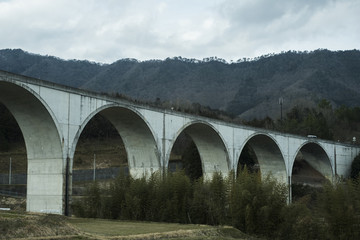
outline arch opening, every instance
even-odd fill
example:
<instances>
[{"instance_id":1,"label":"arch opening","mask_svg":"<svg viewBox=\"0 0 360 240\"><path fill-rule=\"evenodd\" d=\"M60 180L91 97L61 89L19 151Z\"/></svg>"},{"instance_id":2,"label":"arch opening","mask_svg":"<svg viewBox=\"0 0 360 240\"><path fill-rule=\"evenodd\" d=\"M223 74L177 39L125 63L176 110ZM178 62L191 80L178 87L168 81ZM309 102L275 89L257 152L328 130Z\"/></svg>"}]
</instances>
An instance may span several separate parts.
<instances>
[{"instance_id":1,"label":"arch opening","mask_svg":"<svg viewBox=\"0 0 360 240\"><path fill-rule=\"evenodd\" d=\"M315 143L308 143L300 148L296 156L293 164L291 177L292 197L293 200L296 200L306 195L310 194L318 188L322 186L326 182L331 182L333 176L331 164L329 157L321 146Z\"/></svg>"},{"instance_id":2,"label":"arch opening","mask_svg":"<svg viewBox=\"0 0 360 240\"><path fill-rule=\"evenodd\" d=\"M178 136L175 143L185 136L188 140L188 149L182 148L186 155L190 155L190 159L193 159L191 163L197 166L198 170L196 170L197 174L197 178L202 172L202 176L206 179L211 179L215 172L221 172L223 176L227 176L229 171L228 154L225 146L219 134L210 126L206 124L202 123L195 123L191 125L186 127ZM171 154L174 154L174 144L171 150ZM201 165L201 172L200 169L200 163Z\"/></svg>"},{"instance_id":3,"label":"arch opening","mask_svg":"<svg viewBox=\"0 0 360 240\"><path fill-rule=\"evenodd\" d=\"M97 113L103 120L106 119L113 127L112 135L114 132L114 128L119 136L118 142L121 138L124 147L123 156L125 153L124 159L119 161L132 177L137 178L150 174L160 169L160 156L155 139L154 138L152 132L142 117L134 111L130 109L122 107L116 107L112 106L104 109ZM75 140L74 154L77 147L79 138ZM125 166L127 161L127 167ZM75 156L75 161L77 160Z\"/></svg>"},{"instance_id":4,"label":"arch opening","mask_svg":"<svg viewBox=\"0 0 360 240\"><path fill-rule=\"evenodd\" d=\"M261 176L264 177L268 176L269 174L276 178L279 182L286 183L287 181L286 168L283 156L280 149L274 140L268 136L263 134L259 134L250 138L246 143L239 157L237 169L241 169L243 165L247 163L253 171L260 172Z\"/></svg>"},{"instance_id":5,"label":"arch opening","mask_svg":"<svg viewBox=\"0 0 360 240\"><path fill-rule=\"evenodd\" d=\"M65 157L64 159L61 140L57 126L52 116L51 112L36 94L27 89L10 82L0 82L0 100L9 110L16 120L22 132L26 148L27 168L27 180L26 211L63 214L66 207L66 202L64 196L64 167Z\"/></svg>"},{"instance_id":6,"label":"arch opening","mask_svg":"<svg viewBox=\"0 0 360 240\"><path fill-rule=\"evenodd\" d=\"M129 174L127 156L124 144L118 132L111 122L100 114L96 114L86 125L79 137L73 159L72 178L72 196L76 198L76 197L84 195L84 190L88 184L95 180L102 183L102 185L106 185L109 183L122 171L125 175Z\"/></svg>"},{"instance_id":7,"label":"arch opening","mask_svg":"<svg viewBox=\"0 0 360 240\"><path fill-rule=\"evenodd\" d=\"M27 162L25 142L19 126L14 117L6 107L6 106L0 103L0 177L0 194L9 197L15 197L12 201L8 201L5 203L0 202L0 207L21 210L26 210L26 200L27 178Z\"/></svg>"},{"instance_id":8,"label":"arch opening","mask_svg":"<svg viewBox=\"0 0 360 240\"><path fill-rule=\"evenodd\" d=\"M202 177L203 173L201 161L198 149L197 149L196 145L189 135L184 132L182 132L178 137L175 142L171 151L169 160L168 169L171 173L178 170L183 170L188 177L192 180L196 180Z\"/></svg>"},{"instance_id":9,"label":"arch opening","mask_svg":"<svg viewBox=\"0 0 360 240\"><path fill-rule=\"evenodd\" d=\"M251 173L260 173L260 166L258 160L254 151L250 145L251 144L245 144L245 145L241 153L239 158L239 162L237 166L237 174L246 167L247 170Z\"/></svg>"}]
</instances>

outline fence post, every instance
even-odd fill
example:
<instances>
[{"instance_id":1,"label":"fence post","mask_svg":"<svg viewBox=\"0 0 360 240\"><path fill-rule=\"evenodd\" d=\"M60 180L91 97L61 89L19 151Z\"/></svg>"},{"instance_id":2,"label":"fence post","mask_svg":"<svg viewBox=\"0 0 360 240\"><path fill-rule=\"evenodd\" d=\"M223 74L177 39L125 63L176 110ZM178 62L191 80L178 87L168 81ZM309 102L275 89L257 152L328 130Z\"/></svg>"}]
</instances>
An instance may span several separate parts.
<instances>
[{"instance_id":1,"label":"fence post","mask_svg":"<svg viewBox=\"0 0 360 240\"><path fill-rule=\"evenodd\" d=\"M9 185L11 185L11 177L12 179L11 174L12 168L11 170L12 166L12 159L10 156L9 169Z\"/></svg>"},{"instance_id":2,"label":"fence post","mask_svg":"<svg viewBox=\"0 0 360 240\"><path fill-rule=\"evenodd\" d=\"M96 175L96 154L94 154L93 165L93 181L95 181Z\"/></svg>"}]
</instances>

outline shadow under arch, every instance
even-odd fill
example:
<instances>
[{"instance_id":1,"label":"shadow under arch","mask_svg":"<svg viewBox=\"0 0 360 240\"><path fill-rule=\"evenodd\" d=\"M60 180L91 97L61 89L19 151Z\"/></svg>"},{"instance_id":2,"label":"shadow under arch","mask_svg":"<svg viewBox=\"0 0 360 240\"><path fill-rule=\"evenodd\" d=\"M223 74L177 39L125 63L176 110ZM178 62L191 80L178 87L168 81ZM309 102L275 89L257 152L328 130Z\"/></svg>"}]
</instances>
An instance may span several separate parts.
<instances>
[{"instance_id":1,"label":"shadow under arch","mask_svg":"<svg viewBox=\"0 0 360 240\"><path fill-rule=\"evenodd\" d=\"M197 149L200 156L201 163L203 176L206 179L211 179L215 172L221 172L223 176L227 176L229 172L229 159L226 147L220 133L214 129L214 127L207 123L196 121L198 122L192 122L184 126L178 133L175 138L172 142L172 145L167 156L169 156L173 148L176 141L181 134L184 133L189 136L194 143ZM169 163L169 159L167 159L167 163Z\"/></svg>"},{"instance_id":2,"label":"shadow under arch","mask_svg":"<svg viewBox=\"0 0 360 240\"><path fill-rule=\"evenodd\" d=\"M251 148L256 158L255 162L257 163L262 177L268 176L269 174L276 178L279 182L283 183L287 183L286 167L283 155L276 141L271 137L266 134L258 133L249 137L243 146L242 151L247 147ZM240 159L239 156L237 169L239 169Z\"/></svg>"},{"instance_id":3,"label":"shadow under arch","mask_svg":"<svg viewBox=\"0 0 360 240\"><path fill-rule=\"evenodd\" d=\"M65 158L63 154L63 147L62 140L58 125L53 114L49 108L39 96L30 89L25 86L20 86L15 83L0 81L0 100L9 110L16 120L20 128L23 135L26 148L28 165L27 176L27 200L26 211L63 214L65 210L64 187L64 181Z\"/></svg>"},{"instance_id":4,"label":"shadow under arch","mask_svg":"<svg viewBox=\"0 0 360 240\"><path fill-rule=\"evenodd\" d=\"M333 168L329 157L325 150L318 143L314 142L307 142L302 145L299 148L296 152L294 161L292 163L291 170L292 183L301 183L311 185L321 185L326 180L332 182L333 178Z\"/></svg>"},{"instance_id":5,"label":"shadow under arch","mask_svg":"<svg viewBox=\"0 0 360 240\"><path fill-rule=\"evenodd\" d=\"M154 136L152 131L147 123L139 113L132 109L117 105L107 105L94 112L83 122L82 126L76 134L71 151L71 157L73 158L78 141L82 132L86 125L96 114L100 114L108 120L115 127L123 142L127 156L129 170L131 177L138 178L156 171L160 169L161 166L160 161L160 156Z\"/></svg>"}]
</instances>

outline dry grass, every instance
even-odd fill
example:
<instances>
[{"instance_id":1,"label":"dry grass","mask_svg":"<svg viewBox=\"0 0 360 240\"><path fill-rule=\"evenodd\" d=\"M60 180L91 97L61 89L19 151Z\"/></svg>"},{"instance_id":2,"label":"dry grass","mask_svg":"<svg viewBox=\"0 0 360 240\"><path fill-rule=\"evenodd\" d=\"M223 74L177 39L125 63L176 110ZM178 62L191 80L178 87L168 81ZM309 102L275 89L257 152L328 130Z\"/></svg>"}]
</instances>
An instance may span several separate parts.
<instances>
[{"instance_id":1,"label":"dry grass","mask_svg":"<svg viewBox=\"0 0 360 240\"><path fill-rule=\"evenodd\" d=\"M0 239L4 239L25 238L27 239L32 238L47 237L52 236L60 236L64 237L69 236L75 236L79 235L79 231L68 223L66 220L66 217L57 215L31 214L27 214L12 212L0 212Z\"/></svg>"},{"instance_id":2,"label":"dry grass","mask_svg":"<svg viewBox=\"0 0 360 240\"><path fill-rule=\"evenodd\" d=\"M76 218L72 218L68 221L90 237L97 239L113 239L136 240L149 240L166 239L203 240L207 239L214 240L251 239L255 239L244 234L238 230L231 227L216 227L204 225L200 225L164 223L144 222L121 221L113 220L90 219Z\"/></svg>"},{"instance_id":3,"label":"dry grass","mask_svg":"<svg viewBox=\"0 0 360 240\"><path fill-rule=\"evenodd\" d=\"M11 210L20 211L25 211L26 207L26 198L18 198L2 196L0 194L0 207L3 208L10 208Z\"/></svg>"},{"instance_id":4,"label":"dry grass","mask_svg":"<svg viewBox=\"0 0 360 240\"><path fill-rule=\"evenodd\" d=\"M175 231L202 230L206 230L213 229L213 227L202 225L178 224L162 223L144 222L122 221L111 220L93 219L76 218L72 218L68 221L81 230L85 232L96 234L100 233L107 236L125 236L134 235L149 234L171 232Z\"/></svg>"},{"instance_id":5,"label":"dry grass","mask_svg":"<svg viewBox=\"0 0 360 240\"><path fill-rule=\"evenodd\" d=\"M147 240L164 239L202 240L207 239L213 240L254 239L231 227L216 227L201 225L190 225L163 223L141 222L120 221L110 220L92 219L70 218L57 215L35 214L31 214L19 212L7 211L0 211L0 239L105 239L117 239L138 240L143 239Z\"/></svg>"}]
</instances>

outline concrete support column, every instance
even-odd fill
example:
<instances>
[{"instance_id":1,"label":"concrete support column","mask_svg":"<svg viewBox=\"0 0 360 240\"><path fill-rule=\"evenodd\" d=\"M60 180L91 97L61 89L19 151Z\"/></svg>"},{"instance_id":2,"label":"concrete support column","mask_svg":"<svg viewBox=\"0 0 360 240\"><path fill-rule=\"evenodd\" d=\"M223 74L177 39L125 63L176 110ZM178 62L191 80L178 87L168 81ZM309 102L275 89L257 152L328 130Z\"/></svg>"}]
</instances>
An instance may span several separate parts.
<instances>
[{"instance_id":1,"label":"concrete support column","mask_svg":"<svg viewBox=\"0 0 360 240\"><path fill-rule=\"evenodd\" d=\"M60 139L58 128L52 116L51 112L36 94L14 84L10 83L0 83L0 99L14 116L23 134L27 152L28 167L27 188L27 211L63 214L64 208L64 168L63 147Z\"/></svg>"},{"instance_id":2,"label":"concrete support column","mask_svg":"<svg viewBox=\"0 0 360 240\"><path fill-rule=\"evenodd\" d=\"M32 212L39 212L50 213L63 214L63 194L64 176L62 172L63 167L61 158L49 159L45 159L37 158L35 159L28 159L27 193L27 203L26 210Z\"/></svg>"}]
</instances>

